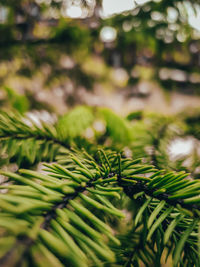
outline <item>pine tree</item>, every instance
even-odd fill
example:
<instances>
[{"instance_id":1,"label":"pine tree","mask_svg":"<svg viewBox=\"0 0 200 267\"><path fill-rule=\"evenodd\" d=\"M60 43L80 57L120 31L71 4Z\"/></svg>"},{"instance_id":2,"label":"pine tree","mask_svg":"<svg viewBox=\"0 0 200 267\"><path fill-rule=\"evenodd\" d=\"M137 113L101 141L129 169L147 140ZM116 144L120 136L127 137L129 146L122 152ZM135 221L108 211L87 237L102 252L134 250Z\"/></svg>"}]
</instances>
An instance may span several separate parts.
<instances>
[{"instance_id":1,"label":"pine tree","mask_svg":"<svg viewBox=\"0 0 200 267\"><path fill-rule=\"evenodd\" d=\"M0 224L0 266L39 266L43 267L82 266L160 266L166 261L169 266L200 266L200 235L199 231L200 205L200 188L197 151L195 149L189 156L171 161L168 151L169 145L176 137L194 136L198 141L200 130L198 123L199 115L180 114L176 117L136 112L130 114L124 119L105 108L94 109L82 106L74 109L53 123L46 123L41 120L36 120L31 116L22 116L16 113L6 112L0 112L1 183L0 206L1 211ZM190 158L191 164L183 164Z\"/></svg>"}]
</instances>

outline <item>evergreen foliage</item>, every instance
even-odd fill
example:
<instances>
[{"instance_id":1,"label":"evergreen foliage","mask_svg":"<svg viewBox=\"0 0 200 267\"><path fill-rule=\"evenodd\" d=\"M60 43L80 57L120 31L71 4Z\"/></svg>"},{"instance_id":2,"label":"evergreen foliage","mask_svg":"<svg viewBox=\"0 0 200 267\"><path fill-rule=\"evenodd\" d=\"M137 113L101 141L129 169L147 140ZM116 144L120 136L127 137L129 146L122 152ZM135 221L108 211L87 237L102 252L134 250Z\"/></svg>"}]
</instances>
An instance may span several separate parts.
<instances>
[{"instance_id":1,"label":"evergreen foliage","mask_svg":"<svg viewBox=\"0 0 200 267\"><path fill-rule=\"evenodd\" d=\"M10 0L0 0L0 53L1 63L0 67L2 90L6 92L0 98L2 106L14 106L23 113L29 108L33 109L48 108L45 99L40 98L35 91L34 80L40 78L40 83L36 87L39 92L53 91L57 88L61 88L65 102L71 106L77 103L89 103L81 96L83 87L89 94L98 83L102 88L122 86L116 81L111 81L110 74L117 68L123 68L127 75L125 95L133 94L148 97L151 90L145 92L134 87L144 80L149 80L158 83L167 91L176 90L183 92L199 93L200 80L198 55L200 50L199 45L198 17L200 0L191 1L179 0L169 1L165 0L159 1L134 1L133 9L123 13L106 18L102 18L102 1L88 0L79 1L55 0L20 0L16 1ZM111 26L117 31L116 40L110 43L105 42L100 38L103 26ZM83 10L83 18L73 19L67 16L67 9L74 6ZM19 89L16 83L11 82L13 78L20 82ZM55 111L55 106L49 105L48 110ZM26 100L21 94L22 92L27 96ZM70 86L65 87L66 83Z\"/></svg>"},{"instance_id":2,"label":"evergreen foliage","mask_svg":"<svg viewBox=\"0 0 200 267\"><path fill-rule=\"evenodd\" d=\"M0 117L1 176L0 195L0 207L1 211L0 224L0 266L57 266L161 266L165 261L172 266L200 266L200 235L199 231L200 207L200 188L199 175L197 166L185 165L185 160L178 158L172 162L168 150L169 145L176 137L183 138L192 134L193 128L197 139L199 130L198 120L192 119L192 115L180 114L175 118L135 112L131 114L125 119L104 108L93 109L85 107L77 107L54 123L50 124L34 120L16 113L1 112ZM105 126L100 130L94 125L98 123ZM88 128L93 135L86 135ZM188 122L192 120L192 129ZM187 157L196 157L194 153Z\"/></svg>"}]
</instances>

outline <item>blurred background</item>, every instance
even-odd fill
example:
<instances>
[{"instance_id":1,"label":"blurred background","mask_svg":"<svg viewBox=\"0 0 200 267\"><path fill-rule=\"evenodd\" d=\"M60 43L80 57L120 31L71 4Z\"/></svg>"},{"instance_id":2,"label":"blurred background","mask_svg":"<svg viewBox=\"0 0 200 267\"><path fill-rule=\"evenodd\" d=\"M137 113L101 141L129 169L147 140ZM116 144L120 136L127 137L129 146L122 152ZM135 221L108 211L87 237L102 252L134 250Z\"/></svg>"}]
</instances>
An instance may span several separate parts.
<instances>
[{"instance_id":1,"label":"blurred background","mask_svg":"<svg viewBox=\"0 0 200 267\"><path fill-rule=\"evenodd\" d=\"M0 106L16 109L22 113L32 110L45 110L58 114L63 114L76 105L106 106L123 115L135 110L149 110L169 114L178 112L192 107L198 107L200 102L200 6L197 1L173 0L175 1L161 0L148 1L144 0L98 0L0 0Z\"/></svg>"}]
</instances>

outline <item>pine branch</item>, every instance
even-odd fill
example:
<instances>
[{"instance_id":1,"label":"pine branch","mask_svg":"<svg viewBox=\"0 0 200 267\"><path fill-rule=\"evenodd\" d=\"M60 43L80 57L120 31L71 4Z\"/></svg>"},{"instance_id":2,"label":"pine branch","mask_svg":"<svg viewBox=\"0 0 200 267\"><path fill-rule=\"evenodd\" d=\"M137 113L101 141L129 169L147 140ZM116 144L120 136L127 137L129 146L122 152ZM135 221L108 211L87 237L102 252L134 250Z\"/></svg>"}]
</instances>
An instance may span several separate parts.
<instances>
[{"instance_id":1,"label":"pine branch","mask_svg":"<svg viewBox=\"0 0 200 267\"><path fill-rule=\"evenodd\" d=\"M169 251L167 256L173 253L174 267L183 261L199 266L198 248L199 244L198 235L198 228L200 217L200 180L191 180L186 172L169 172L143 162L149 162L136 158L127 158L122 154L110 149L100 150L96 153L97 149L94 144L90 153L77 149L73 149L74 153L67 149L60 149L60 152L55 154L58 163L44 164L44 174L39 172L26 169L21 169L16 173L1 171L1 174L8 178L5 183L0 185L0 203L1 213L0 224L1 232L0 245L3 244L1 252L0 265L9 266L11 258L14 262L13 265L23 266L32 264L44 266L83 266L108 264L117 263L137 266L141 261L146 265L156 262L158 266L164 251ZM53 138L53 140L73 140L78 136L78 132L83 131L93 120L89 110L81 109L61 119L60 133L56 127L42 124L41 128L34 124L29 126L23 118L5 114L1 115L0 126L0 134L5 136L10 134L26 140L26 136L33 133L37 143L37 137ZM105 119L111 136L113 136L114 129L117 125L112 126L110 122L113 118L123 128L116 131L113 139L116 143L118 134L122 141L126 139L126 134L132 138L129 126L123 121L118 120L113 114L105 111ZM132 227L121 235L120 226L126 213L121 212L116 208L120 205L117 199L130 197L131 207L131 217L126 219ZM84 123L73 128L71 134L62 127L81 115L78 115L84 111L88 115ZM133 213L133 203L137 206L137 211ZM108 220L113 229L108 226ZM120 246L119 238L123 246Z\"/></svg>"},{"instance_id":2,"label":"pine branch","mask_svg":"<svg viewBox=\"0 0 200 267\"><path fill-rule=\"evenodd\" d=\"M69 202L69 200L73 200L77 197L79 193L81 193L85 191L87 187L91 186L93 185L89 183L84 187L76 188L76 192L69 194L62 198L62 200L54 205L43 217L43 221L40 225L40 229L43 229L48 230L50 226L51 221L56 218L56 210L59 209L64 209L67 205ZM27 236L23 236L19 238L18 238L16 243L0 260L0 265L2 266L6 265L7 259L8 261L11 256L12 258L12 254L19 245L23 245L24 249L24 250L19 260L16 264L16 266L21 266L23 263L23 259L30 249L30 247L34 245L36 241Z\"/></svg>"},{"instance_id":3,"label":"pine branch","mask_svg":"<svg viewBox=\"0 0 200 267\"><path fill-rule=\"evenodd\" d=\"M145 238L140 229L140 234L145 239L138 244L140 249L139 258L145 260L143 253L144 245L139 244L142 242L153 248L157 239L153 237L158 235L160 231L163 233L162 242L166 244L163 245L159 255L154 252L152 253L156 255L156 261L159 262L164 249L169 240L173 239L172 245L177 243L178 248L182 243L181 237L183 232L190 228L190 223L194 220L198 224L200 218L199 207L199 193L197 188L199 188L199 181L192 181L185 178L189 175L183 172L166 172L157 170L151 165L142 165L140 159L135 160L117 157L114 153L110 154L105 154L106 158L98 157L97 162L100 160L102 168L107 168L107 175L109 172L109 181L115 181L115 174L117 177L118 185L123 187L125 193L132 199L136 199L141 208L138 213L135 219L135 223L139 229L143 226L146 233ZM198 247L197 240L190 237L184 243L186 247ZM143 217L141 225L140 220L148 208L148 216L145 215L146 219ZM144 220L146 220L149 230L144 227ZM178 254L180 256L183 246L179 254L176 251L176 262ZM195 232L198 232L197 224L195 226ZM180 218L176 221L173 221L175 217ZM166 230L167 235L163 235L165 230ZM180 244L176 241L180 239ZM132 254L137 255L132 250ZM140 206L143 201L144 205ZM149 243L151 237L152 241ZM115 160L118 159L119 163ZM174 234L171 235L173 230ZM146 253L148 253L149 247ZM190 235L193 230L191 230ZM134 247L135 252L136 247Z\"/></svg>"},{"instance_id":4,"label":"pine branch","mask_svg":"<svg viewBox=\"0 0 200 267\"><path fill-rule=\"evenodd\" d=\"M3 112L0 113L0 144L4 153L6 153L9 159L15 157L15 160L20 166L22 158L29 162L27 163L33 164L40 161L53 161L61 149L62 148L70 149L71 144L78 143L76 138L80 137L83 133L92 123L94 119L94 116L91 109L83 106L80 106L67 113L67 114L61 117L56 124L48 124L39 119L36 122L32 119L27 117L23 117L19 114L15 114Z\"/></svg>"},{"instance_id":5,"label":"pine branch","mask_svg":"<svg viewBox=\"0 0 200 267\"><path fill-rule=\"evenodd\" d=\"M44 123L40 119L37 123L30 119L22 117L20 114L9 114L5 112L0 112L0 139L1 153L4 157L8 158L8 162L13 159L17 162L19 166L25 162L25 165L32 165L42 160L52 161L61 147L69 148L69 142L61 138L60 137L57 130L55 126Z\"/></svg>"},{"instance_id":6,"label":"pine branch","mask_svg":"<svg viewBox=\"0 0 200 267\"><path fill-rule=\"evenodd\" d=\"M5 175L16 182L24 184L25 185L13 185L7 186L12 192L6 196L1 195L0 198L3 201L7 201L7 205L3 206L5 212L13 212L20 217L29 216L37 210L40 205L47 208L47 212L44 213L43 218L44 219L38 218L39 222L36 233L29 232L25 233L18 232L19 237L16 242L5 255L1 259L1 265L8 259L10 255L14 253L19 244L25 246L18 263L22 263L26 254L30 254L31 247L37 244L37 238L39 237L52 248L60 255L64 264L69 261L71 262L72 266L80 266L79 259L74 260L75 255L64 256L63 251L58 248L56 244L52 245L51 240L52 236L46 233L50 230L61 229L58 222L63 226L68 228L70 234L75 234L75 241L77 238L75 228L63 221L62 217L74 216L71 210L65 210L63 214L59 212L67 206L69 206L85 216L92 216L91 218L96 230L92 230L90 226L84 225L82 219L77 217L83 227L90 230L94 239L99 238L101 239L97 231L102 231L109 239L118 244L118 240L113 236L111 234L109 227L86 209L79 203L73 201L78 196L83 202L84 206L91 205L96 207L96 208L115 215L116 216L123 217L124 215L114 208L104 206L88 196L81 193L87 189L90 195L98 194L98 190L94 191L91 187L96 187L95 183L100 174L92 174L88 168L83 166L81 162L77 157L73 156L72 159L76 163L74 172L70 171L56 164L50 165L46 165L52 176L47 176L33 171L25 170L20 170L21 175L2 171L1 174ZM97 239L96 253L105 259L113 261L114 260L114 256L109 249L98 240ZM12 205L8 202L15 201L20 203L18 210L13 210ZM27 185L29 190L34 194L31 198L31 192L27 199L25 196L26 192L23 191ZM32 191L34 189L38 189L41 195L38 205L35 196L39 197L38 192ZM83 240L88 241L90 246L94 243L88 237L82 236ZM23 207L25 205L19 201L26 200L30 207ZM110 192L108 195L117 195L117 192ZM48 203L40 202L44 199L48 199ZM107 192L100 191L102 195L107 195ZM41 179L39 184L34 181ZM82 266L87 266L86 263L82 262ZM73 180L66 182L70 177ZM0 188L6 188L3 184ZM34 229L34 225L29 228ZM15 200L12 198L15 194ZM31 202L35 204L32 207ZM42 215L40 211L38 216ZM59 180L62 176L63 180ZM89 175L91 179L88 178Z\"/></svg>"},{"instance_id":7,"label":"pine branch","mask_svg":"<svg viewBox=\"0 0 200 267\"><path fill-rule=\"evenodd\" d=\"M43 122L38 120L38 121L37 125L33 120L27 118L23 118L20 114L8 114L5 112L1 112L0 115L0 140L5 140L10 138L13 139L17 139L19 140L33 138L37 140L48 141L52 141L56 143L65 147L68 147L68 144L59 138L58 135L56 128L52 125L46 124ZM42 126L38 126L39 123Z\"/></svg>"}]
</instances>

